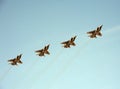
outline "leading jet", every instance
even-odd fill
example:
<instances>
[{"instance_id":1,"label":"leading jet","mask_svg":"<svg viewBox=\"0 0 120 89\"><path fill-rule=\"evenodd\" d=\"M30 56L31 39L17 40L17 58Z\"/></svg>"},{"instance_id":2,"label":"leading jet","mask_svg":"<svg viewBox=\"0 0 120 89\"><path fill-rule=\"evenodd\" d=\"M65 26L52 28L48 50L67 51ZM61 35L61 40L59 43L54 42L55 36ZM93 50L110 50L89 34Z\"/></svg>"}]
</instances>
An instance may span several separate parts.
<instances>
[{"instance_id":1,"label":"leading jet","mask_svg":"<svg viewBox=\"0 0 120 89\"><path fill-rule=\"evenodd\" d=\"M41 49L34 52L38 53L36 54L40 56L45 56L45 54L48 54L49 56L50 52L48 50L50 45L45 46L43 49Z\"/></svg>"},{"instance_id":2,"label":"leading jet","mask_svg":"<svg viewBox=\"0 0 120 89\"><path fill-rule=\"evenodd\" d=\"M8 63L9 61L11 65L17 65L17 63L22 64L22 61L20 60L22 56L22 54L19 55L15 58L8 60Z\"/></svg>"},{"instance_id":3,"label":"leading jet","mask_svg":"<svg viewBox=\"0 0 120 89\"><path fill-rule=\"evenodd\" d=\"M62 42L61 44L63 44L63 47L66 48L70 48L71 44L72 46L76 46L76 44L74 42L77 36L75 36L70 39L70 40Z\"/></svg>"},{"instance_id":4,"label":"leading jet","mask_svg":"<svg viewBox=\"0 0 120 89\"><path fill-rule=\"evenodd\" d=\"M97 36L102 36L102 33L100 32L102 28L103 25L100 26L96 28L98 29L91 31L87 32L87 34L91 34L88 36L91 38L97 38Z\"/></svg>"}]
</instances>

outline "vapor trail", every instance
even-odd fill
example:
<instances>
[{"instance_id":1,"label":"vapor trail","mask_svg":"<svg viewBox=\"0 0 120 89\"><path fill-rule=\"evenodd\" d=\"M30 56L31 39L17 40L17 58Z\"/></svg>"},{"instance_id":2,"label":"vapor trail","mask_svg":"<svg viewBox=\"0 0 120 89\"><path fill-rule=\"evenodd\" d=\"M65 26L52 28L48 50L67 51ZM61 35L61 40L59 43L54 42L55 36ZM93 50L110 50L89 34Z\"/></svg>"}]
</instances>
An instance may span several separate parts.
<instances>
[{"instance_id":1,"label":"vapor trail","mask_svg":"<svg viewBox=\"0 0 120 89\"><path fill-rule=\"evenodd\" d=\"M3 79L4 81L4 78L7 76L9 72L12 68L12 66L10 66L8 70L6 70L2 76L0 78L0 83Z\"/></svg>"},{"instance_id":2,"label":"vapor trail","mask_svg":"<svg viewBox=\"0 0 120 89\"><path fill-rule=\"evenodd\" d=\"M36 64L38 60L36 60L33 62L32 63L30 66L31 67L29 67L24 71L28 74L24 75L22 75L22 79L26 80L25 79L25 77L29 75L30 74L30 70L31 70L35 67L35 63ZM18 79L13 86L15 86L11 89L16 89L16 87L17 87L19 83L18 84ZM24 74L24 73L23 72L23 74Z\"/></svg>"},{"instance_id":3,"label":"vapor trail","mask_svg":"<svg viewBox=\"0 0 120 89\"><path fill-rule=\"evenodd\" d=\"M111 34L109 33L120 31L120 26L115 26L115 27L104 30L103 31L104 34Z\"/></svg>"},{"instance_id":4,"label":"vapor trail","mask_svg":"<svg viewBox=\"0 0 120 89\"><path fill-rule=\"evenodd\" d=\"M49 67L53 67L52 66L57 60L63 51L63 47L57 55L56 53L56 55L50 63L44 68L42 68L44 69L36 74L40 74L38 76L34 77L35 78L30 80L34 81L36 80L37 81L40 77L41 76L45 73L51 68ZM33 85L33 83L29 85L32 87Z\"/></svg>"},{"instance_id":5,"label":"vapor trail","mask_svg":"<svg viewBox=\"0 0 120 89\"><path fill-rule=\"evenodd\" d=\"M72 66L73 61L76 61L72 59L76 59L74 58L78 59L76 58L80 55L80 51L82 54L81 50L82 52L88 44L89 44L90 40L91 39L87 40L83 46L79 48L78 49L75 53L70 59L70 60L67 62L68 63L63 66L61 71L57 73L57 75L53 78L52 79L54 82L51 82L46 89L50 89L50 88L55 82L55 80L57 80L67 69L71 64Z\"/></svg>"},{"instance_id":6,"label":"vapor trail","mask_svg":"<svg viewBox=\"0 0 120 89\"><path fill-rule=\"evenodd\" d=\"M51 87L53 85L56 79L58 79L67 69L71 64L72 66L73 61L76 61L72 59L78 58L76 57L80 55L80 51L82 53L81 51L85 49L85 47L89 44L90 40L90 39L86 41L82 48L81 48L76 51L74 56L68 61L66 65L63 66L62 70L58 73L57 74L54 78L55 79L52 79L54 82L53 81L51 85L51 82L48 87L45 89L50 89L50 85ZM103 29L103 33L106 34L111 34L109 33L120 31L120 26L117 26L110 29L104 30Z\"/></svg>"}]
</instances>

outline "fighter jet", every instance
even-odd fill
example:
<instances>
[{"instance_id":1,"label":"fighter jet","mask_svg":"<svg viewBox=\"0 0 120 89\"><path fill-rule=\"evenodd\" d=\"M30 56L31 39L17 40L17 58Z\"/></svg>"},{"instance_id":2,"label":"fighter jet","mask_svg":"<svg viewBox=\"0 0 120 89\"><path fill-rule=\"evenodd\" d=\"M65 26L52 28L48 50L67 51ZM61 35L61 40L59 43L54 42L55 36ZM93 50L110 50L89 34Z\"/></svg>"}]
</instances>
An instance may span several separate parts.
<instances>
[{"instance_id":1,"label":"fighter jet","mask_svg":"<svg viewBox=\"0 0 120 89\"><path fill-rule=\"evenodd\" d=\"M46 46L42 49L35 51L37 54L37 55L41 56L45 56L45 54L49 54L48 55L50 54L48 50L49 49L49 45Z\"/></svg>"},{"instance_id":2,"label":"fighter jet","mask_svg":"<svg viewBox=\"0 0 120 89\"><path fill-rule=\"evenodd\" d=\"M97 27L97 29L86 33L91 35L88 36L91 38L97 38L97 34L98 36L102 36L102 33L100 32L102 28L103 25L102 24L101 26Z\"/></svg>"},{"instance_id":3,"label":"fighter jet","mask_svg":"<svg viewBox=\"0 0 120 89\"><path fill-rule=\"evenodd\" d=\"M11 65L17 65L17 63L23 64L22 63L21 59L20 61L22 54L21 54L19 55L15 58L8 60L8 63L9 61Z\"/></svg>"},{"instance_id":4,"label":"fighter jet","mask_svg":"<svg viewBox=\"0 0 120 89\"><path fill-rule=\"evenodd\" d=\"M70 40L60 43L64 45L62 46L65 48L70 48L71 44L72 46L76 46L76 44L74 42L77 36L72 37Z\"/></svg>"}]
</instances>

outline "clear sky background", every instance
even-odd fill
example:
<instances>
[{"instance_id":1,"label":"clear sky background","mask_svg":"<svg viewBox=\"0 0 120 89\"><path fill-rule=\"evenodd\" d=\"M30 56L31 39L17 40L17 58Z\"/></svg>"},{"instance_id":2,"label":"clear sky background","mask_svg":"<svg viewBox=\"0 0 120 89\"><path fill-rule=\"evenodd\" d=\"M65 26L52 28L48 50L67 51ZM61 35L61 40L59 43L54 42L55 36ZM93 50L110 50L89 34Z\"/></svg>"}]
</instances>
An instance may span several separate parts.
<instances>
[{"instance_id":1,"label":"clear sky background","mask_svg":"<svg viewBox=\"0 0 120 89\"><path fill-rule=\"evenodd\" d=\"M120 5L120 0L0 0L0 89L120 89L120 9L119 11ZM94 30L98 26L103 25L102 32L103 36L96 39L90 39L86 33L88 31ZM44 57L40 57L36 55L34 51L42 48L47 44L51 44L49 50L51 54ZM77 35L75 42L76 46L69 49L64 49L60 43L67 40L76 35ZM6 61L15 57L21 53L23 54L22 58L23 64L16 66L12 66Z\"/></svg>"}]
</instances>

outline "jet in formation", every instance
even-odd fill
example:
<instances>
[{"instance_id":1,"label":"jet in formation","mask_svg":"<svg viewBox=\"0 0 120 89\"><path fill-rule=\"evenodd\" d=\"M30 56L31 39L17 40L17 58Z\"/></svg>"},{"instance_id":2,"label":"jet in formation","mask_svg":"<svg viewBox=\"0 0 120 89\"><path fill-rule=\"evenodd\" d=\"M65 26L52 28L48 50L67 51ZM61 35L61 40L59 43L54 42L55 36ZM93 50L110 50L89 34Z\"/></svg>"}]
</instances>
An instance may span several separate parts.
<instances>
[{"instance_id":1,"label":"jet in formation","mask_svg":"<svg viewBox=\"0 0 120 89\"><path fill-rule=\"evenodd\" d=\"M72 46L76 46L76 44L74 42L77 36L75 36L70 39L70 40L62 42L61 44L63 44L63 47L66 48L70 48L71 44Z\"/></svg>"},{"instance_id":2,"label":"jet in formation","mask_svg":"<svg viewBox=\"0 0 120 89\"><path fill-rule=\"evenodd\" d=\"M9 61L11 65L17 65L17 63L22 64L22 63L21 59L20 61L22 54L19 55L15 58L8 60L8 63Z\"/></svg>"},{"instance_id":3,"label":"jet in formation","mask_svg":"<svg viewBox=\"0 0 120 89\"><path fill-rule=\"evenodd\" d=\"M51 53L47 50L49 49L49 45L46 46L42 49L35 51L37 54L37 55L41 56L45 56L45 54L49 54L48 55Z\"/></svg>"},{"instance_id":4,"label":"jet in formation","mask_svg":"<svg viewBox=\"0 0 120 89\"><path fill-rule=\"evenodd\" d=\"M88 36L91 38L97 38L97 36L102 36L102 33L100 32L102 28L103 25L100 26L96 28L98 29L88 32L86 33L91 35Z\"/></svg>"}]
</instances>

